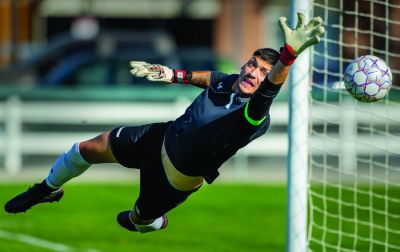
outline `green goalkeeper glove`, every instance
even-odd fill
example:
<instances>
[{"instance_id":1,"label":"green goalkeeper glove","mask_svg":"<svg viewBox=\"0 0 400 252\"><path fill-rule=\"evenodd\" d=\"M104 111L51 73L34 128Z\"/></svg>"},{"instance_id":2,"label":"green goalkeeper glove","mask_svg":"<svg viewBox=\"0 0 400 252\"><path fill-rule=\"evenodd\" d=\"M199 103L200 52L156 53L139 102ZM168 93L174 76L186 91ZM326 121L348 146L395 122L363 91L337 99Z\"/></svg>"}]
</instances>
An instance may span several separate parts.
<instances>
[{"instance_id":1,"label":"green goalkeeper glove","mask_svg":"<svg viewBox=\"0 0 400 252\"><path fill-rule=\"evenodd\" d=\"M147 77L148 80L153 81L159 81L168 83L172 83L174 80L174 74L173 70L165 66L157 64L151 64L146 62L140 61L131 61L130 64L132 68L132 70L130 70L131 74L135 76L136 77Z\"/></svg>"},{"instance_id":2,"label":"green goalkeeper glove","mask_svg":"<svg viewBox=\"0 0 400 252\"><path fill-rule=\"evenodd\" d=\"M321 17L316 17L312 18L310 22L305 26L305 14L297 12L298 20L297 24L296 29L293 30L287 26L287 20L284 16L279 18L279 24L284 36L285 41L285 45L281 53L281 62L287 65L292 64L295 58L303 51L307 48L318 43L320 41L320 37L325 31L323 25L323 21Z\"/></svg>"}]
</instances>

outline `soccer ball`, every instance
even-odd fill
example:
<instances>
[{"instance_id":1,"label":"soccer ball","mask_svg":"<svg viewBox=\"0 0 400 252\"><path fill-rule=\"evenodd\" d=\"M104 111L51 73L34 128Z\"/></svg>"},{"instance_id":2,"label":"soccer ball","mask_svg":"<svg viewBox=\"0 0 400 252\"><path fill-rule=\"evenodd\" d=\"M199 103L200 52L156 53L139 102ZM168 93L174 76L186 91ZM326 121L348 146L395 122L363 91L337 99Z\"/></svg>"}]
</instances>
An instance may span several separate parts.
<instances>
[{"instance_id":1,"label":"soccer ball","mask_svg":"<svg viewBox=\"0 0 400 252\"><path fill-rule=\"evenodd\" d=\"M356 99L362 102L368 103L377 101L383 98L388 92L391 86L392 80L392 74L390 69L383 60L375 56L369 55L365 55L357 58L348 65L345 71L344 78L345 89Z\"/></svg>"}]
</instances>

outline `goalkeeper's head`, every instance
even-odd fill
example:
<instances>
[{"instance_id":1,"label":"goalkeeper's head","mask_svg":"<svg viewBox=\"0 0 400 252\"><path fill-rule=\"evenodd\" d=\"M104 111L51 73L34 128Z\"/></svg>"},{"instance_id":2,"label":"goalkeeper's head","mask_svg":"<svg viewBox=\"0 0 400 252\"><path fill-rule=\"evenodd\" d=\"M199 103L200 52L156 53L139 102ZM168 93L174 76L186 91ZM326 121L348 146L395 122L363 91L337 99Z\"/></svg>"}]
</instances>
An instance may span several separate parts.
<instances>
[{"instance_id":1,"label":"goalkeeper's head","mask_svg":"<svg viewBox=\"0 0 400 252\"><path fill-rule=\"evenodd\" d=\"M248 97L252 95L258 88L262 82L266 77L276 63L279 59L280 53L274 49L268 48L262 48L255 51L247 63L244 64L241 68L240 74L238 82L238 88L241 94Z\"/></svg>"}]
</instances>

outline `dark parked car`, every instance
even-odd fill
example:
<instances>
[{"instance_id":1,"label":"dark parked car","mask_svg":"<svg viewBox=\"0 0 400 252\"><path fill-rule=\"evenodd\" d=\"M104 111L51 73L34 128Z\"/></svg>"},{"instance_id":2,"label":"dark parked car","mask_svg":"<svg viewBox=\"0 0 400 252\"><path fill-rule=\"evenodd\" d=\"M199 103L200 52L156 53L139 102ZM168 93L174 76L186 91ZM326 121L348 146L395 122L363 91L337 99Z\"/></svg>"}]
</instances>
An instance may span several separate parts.
<instances>
[{"instance_id":1,"label":"dark parked car","mask_svg":"<svg viewBox=\"0 0 400 252\"><path fill-rule=\"evenodd\" d=\"M44 86L79 85L121 85L138 82L143 83L147 80L133 79L129 73L129 61L134 59L167 65L175 68L182 67L176 50L176 46L172 38L167 34L163 32L114 32L101 34L92 39L74 39L67 35L63 35L50 42L48 47L47 47L22 64L0 71L0 82L3 84L31 84Z\"/></svg>"}]
</instances>

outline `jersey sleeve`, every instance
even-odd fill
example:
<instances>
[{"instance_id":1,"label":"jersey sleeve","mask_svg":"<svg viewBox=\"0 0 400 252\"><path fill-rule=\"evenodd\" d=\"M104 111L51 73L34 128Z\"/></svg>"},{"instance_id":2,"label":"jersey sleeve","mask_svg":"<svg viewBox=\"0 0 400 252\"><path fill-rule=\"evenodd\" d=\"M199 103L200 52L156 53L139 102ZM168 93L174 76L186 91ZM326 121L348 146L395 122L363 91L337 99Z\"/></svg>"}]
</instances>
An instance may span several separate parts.
<instances>
[{"instance_id":1,"label":"jersey sleeve","mask_svg":"<svg viewBox=\"0 0 400 252\"><path fill-rule=\"evenodd\" d=\"M247 121L252 125L257 126L261 124L265 120L269 113L270 107L274 98L276 97L279 92L282 85L276 85L272 83L266 77L258 89L252 96L245 106L244 115Z\"/></svg>"},{"instance_id":2,"label":"jersey sleeve","mask_svg":"<svg viewBox=\"0 0 400 252\"><path fill-rule=\"evenodd\" d=\"M215 71L212 71L211 74L210 81L210 85L212 86L216 85L219 82L225 77L228 76L227 74Z\"/></svg>"}]
</instances>

